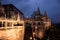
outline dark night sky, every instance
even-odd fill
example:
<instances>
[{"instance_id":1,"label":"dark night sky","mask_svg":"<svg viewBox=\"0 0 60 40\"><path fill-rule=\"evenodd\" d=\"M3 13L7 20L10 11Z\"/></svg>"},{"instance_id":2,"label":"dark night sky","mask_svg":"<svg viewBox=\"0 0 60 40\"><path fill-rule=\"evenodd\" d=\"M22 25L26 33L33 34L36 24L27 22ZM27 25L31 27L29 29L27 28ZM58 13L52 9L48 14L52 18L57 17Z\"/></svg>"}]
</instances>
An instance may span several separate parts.
<instances>
[{"instance_id":1,"label":"dark night sky","mask_svg":"<svg viewBox=\"0 0 60 40\"><path fill-rule=\"evenodd\" d=\"M42 14L44 14L44 11L46 11L48 16L52 21L56 23L56 22L60 22L60 0L2 0L2 3L5 4L12 4L18 8L19 10L23 12L25 16L29 16L30 17L34 11L36 11L39 6L41 13Z\"/></svg>"}]
</instances>

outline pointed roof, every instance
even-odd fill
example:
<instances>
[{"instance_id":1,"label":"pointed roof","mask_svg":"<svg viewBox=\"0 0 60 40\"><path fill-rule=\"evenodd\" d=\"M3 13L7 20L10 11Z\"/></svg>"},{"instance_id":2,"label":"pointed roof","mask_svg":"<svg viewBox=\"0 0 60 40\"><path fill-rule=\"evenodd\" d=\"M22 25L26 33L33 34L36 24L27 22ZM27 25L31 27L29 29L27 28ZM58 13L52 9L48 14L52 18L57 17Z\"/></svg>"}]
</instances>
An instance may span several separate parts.
<instances>
[{"instance_id":1,"label":"pointed roof","mask_svg":"<svg viewBox=\"0 0 60 40\"><path fill-rule=\"evenodd\" d=\"M48 17L46 11L44 13L44 17Z\"/></svg>"},{"instance_id":2,"label":"pointed roof","mask_svg":"<svg viewBox=\"0 0 60 40\"><path fill-rule=\"evenodd\" d=\"M41 11L40 13L39 6L36 13L36 16L39 16L37 15L41 16Z\"/></svg>"},{"instance_id":3,"label":"pointed roof","mask_svg":"<svg viewBox=\"0 0 60 40\"><path fill-rule=\"evenodd\" d=\"M42 21L42 18L41 20L42 16L41 13L39 9L39 6L38 8L35 16L35 20L38 21Z\"/></svg>"},{"instance_id":4,"label":"pointed roof","mask_svg":"<svg viewBox=\"0 0 60 40\"><path fill-rule=\"evenodd\" d=\"M18 11L19 11L19 13L23 15L23 13L12 4L3 4L2 6L5 8L9 7L14 8ZM13 9L12 8L12 10L13 10Z\"/></svg>"}]
</instances>

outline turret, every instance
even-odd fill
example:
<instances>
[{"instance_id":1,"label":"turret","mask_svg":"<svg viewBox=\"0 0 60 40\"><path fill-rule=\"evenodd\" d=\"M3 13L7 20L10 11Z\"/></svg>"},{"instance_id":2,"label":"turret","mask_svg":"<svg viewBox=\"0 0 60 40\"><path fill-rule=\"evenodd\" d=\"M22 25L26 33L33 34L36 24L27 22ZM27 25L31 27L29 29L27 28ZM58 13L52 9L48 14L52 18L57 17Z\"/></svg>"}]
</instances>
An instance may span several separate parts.
<instances>
[{"instance_id":1,"label":"turret","mask_svg":"<svg viewBox=\"0 0 60 40\"><path fill-rule=\"evenodd\" d=\"M35 19L37 20L41 20L41 18L42 16L40 11L38 7L38 10L36 12Z\"/></svg>"},{"instance_id":2,"label":"turret","mask_svg":"<svg viewBox=\"0 0 60 40\"><path fill-rule=\"evenodd\" d=\"M40 15L40 11L38 7L36 15Z\"/></svg>"},{"instance_id":3,"label":"turret","mask_svg":"<svg viewBox=\"0 0 60 40\"><path fill-rule=\"evenodd\" d=\"M40 13L39 7L36 12L36 16L41 16L41 11Z\"/></svg>"},{"instance_id":4,"label":"turret","mask_svg":"<svg viewBox=\"0 0 60 40\"><path fill-rule=\"evenodd\" d=\"M47 21L48 17L46 12L45 10L43 17L42 16L43 21Z\"/></svg>"},{"instance_id":5,"label":"turret","mask_svg":"<svg viewBox=\"0 0 60 40\"><path fill-rule=\"evenodd\" d=\"M48 17L46 11L45 11L43 16L42 19L44 23L45 29L46 30L48 30L49 29L51 25L51 21Z\"/></svg>"},{"instance_id":6,"label":"turret","mask_svg":"<svg viewBox=\"0 0 60 40\"><path fill-rule=\"evenodd\" d=\"M45 10L43 17L48 18L46 11Z\"/></svg>"}]
</instances>

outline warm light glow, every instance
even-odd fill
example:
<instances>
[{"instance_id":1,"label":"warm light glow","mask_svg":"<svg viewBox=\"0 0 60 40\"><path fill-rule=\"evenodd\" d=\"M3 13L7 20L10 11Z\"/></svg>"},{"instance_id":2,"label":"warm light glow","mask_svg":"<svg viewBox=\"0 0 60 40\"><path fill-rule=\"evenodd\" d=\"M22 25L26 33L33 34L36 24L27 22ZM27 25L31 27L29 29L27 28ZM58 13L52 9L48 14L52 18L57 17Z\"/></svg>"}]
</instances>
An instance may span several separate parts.
<instances>
[{"instance_id":1,"label":"warm light glow","mask_svg":"<svg viewBox=\"0 0 60 40\"><path fill-rule=\"evenodd\" d=\"M23 40L24 34L24 22L22 19L20 22L19 18L17 22L17 20L9 19L0 19L0 22L3 22L1 23L5 22L4 25L5 23L5 27L0 27L0 39L3 40ZM23 25L23 26L15 26L13 25L18 23L19 21L19 25L21 22ZM8 27L7 24L9 23L10 23Z\"/></svg>"},{"instance_id":2,"label":"warm light glow","mask_svg":"<svg viewBox=\"0 0 60 40\"><path fill-rule=\"evenodd\" d=\"M32 40L32 37L30 37L30 40Z\"/></svg>"},{"instance_id":3,"label":"warm light glow","mask_svg":"<svg viewBox=\"0 0 60 40\"><path fill-rule=\"evenodd\" d=\"M35 35L35 32L33 32L33 35Z\"/></svg>"},{"instance_id":4,"label":"warm light glow","mask_svg":"<svg viewBox=\"0 0 60 40\"><path fill-rule=\"evenodd\" d=\"M37 29L37 26L34 28Z\"/></svg>"},{"instance_id":5,"label":"warm light glow","mask_svg":"<svg viewBox=\"0 0 60 40\"><path fill-rule=\"evenodd\" d=\"M43 31L40 31L38 36L39 36L40 39L43 38Z\"/></svg>"}]
</instances>

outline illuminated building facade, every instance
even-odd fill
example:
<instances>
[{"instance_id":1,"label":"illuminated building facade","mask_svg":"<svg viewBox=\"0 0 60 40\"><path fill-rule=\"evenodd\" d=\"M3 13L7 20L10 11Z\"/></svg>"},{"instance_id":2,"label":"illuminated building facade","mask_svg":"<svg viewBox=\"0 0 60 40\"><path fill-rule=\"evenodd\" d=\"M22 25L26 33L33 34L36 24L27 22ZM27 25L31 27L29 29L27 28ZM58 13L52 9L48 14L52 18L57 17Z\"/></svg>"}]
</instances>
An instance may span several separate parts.
<instances>
[{"instance_id":1,"label":"illuminated building facade","mask_svg":"<svg viewBox=\"0 0 60 40\"><path fill-rule=\"evenodd\" d=\"M7 4L3 5L0 3L0 40L23 40L24 38L24 29L25 27L24 26L23 13L19 11L16 7L11 4Z\"/></svg>"},{"instance_id":2,"label":"illuminated building facade","mask_svg":"<svg viewBox=\"0 0 60 40\"><path fill-rule=\"evenodd\" d=\"M40 38L41 39L44 35L45 30L48 30L51 26L51 21L48 17L45 10L44 15L41 15L41 13L38 7L38 11L37 9L36 14L34 17L35 18L25 18L22 12L16 8L16 7L11 4L7 4L3 5L0 3L0 39L3 40L24 40L22 39L27 40L37 40L35 39Z\"/></svg>"},{"instance_id":3,"label":"illuminated building facade","mask_svg":"<svg viewBox=\"0 0 60 40\"><path fill-rule=\"evenodd\" d=\"M25 20L25 27L26 31L24 32L26 32L25 36L25 40L29 40L29 36L31 40L36 40L37 38L42 39L44 36L45 31L49 29L50 27L51 29L51 21L48 17L45 10L44 15L41 15L41 13L38 7L38 11L37 9L36 13L32 14L35 16L32 17L34 18L27 18L23 19ZM29 32L30 29L30 34ZM27 38L26 36L27 34ZM32 36L33 34L33 38ZM34 14L35 14L36 15L34 15ZM31 28L32 28L32 29L31 30Z\"/></svg>"}]
</instances>

